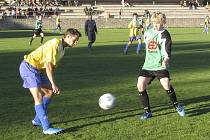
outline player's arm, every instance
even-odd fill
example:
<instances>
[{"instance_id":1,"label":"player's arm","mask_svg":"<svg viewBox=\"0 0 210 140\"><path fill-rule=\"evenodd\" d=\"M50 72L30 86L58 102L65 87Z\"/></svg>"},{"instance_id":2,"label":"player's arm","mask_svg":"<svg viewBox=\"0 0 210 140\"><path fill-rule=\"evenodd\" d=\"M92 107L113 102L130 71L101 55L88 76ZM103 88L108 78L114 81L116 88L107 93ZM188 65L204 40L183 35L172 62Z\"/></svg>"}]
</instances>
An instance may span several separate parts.
<instances>
[{"instance_id":1,"label":"player's arm","mask_svg":"<svg viewBox=\"0 0 210 140\"><path fill-rule=\"evenodd\" d=\"M45 65L46 69L46 73L49 80L52 86L52 89L54 93L59 94L60 92L59 88L56 86L54 79L54 75L53 71L54 67L52 63L51 62L47 62Z\"/></svg>"},{"instance_id":2,"label":"player's arm","mask_svg":"<svg viewBox=\"0 0 210 140\"><path fill-rule=\"evenodd\" d=\"M97 29L96 22L94 28L96 33L97 33Z\"/></svg>"},{"instance_id":3,"label":"player's arm","mask_svg":"<svg viewBox=\"0 0 210 140\"><path fill-rule=\"evenodd\" d=\"M85 24L85 34L88 35L88 21L86 21Z\"/></svg>"},{"instance_id":4,"label":"player's arm","mask_svg":"<svg viewBox=\"0 0 210 140\"><path fill-rule=\"evenodd\" d=\"M38 21L36 19L35 25L35 29L37 29L38 23Z\"/></svg>"},{"instance_id":5,"label":"player's arm","mask_svg":"<svg viewBox=\"0 0 210 140\"><path fill-rule=\"evenodd\" d=\"M41 29L42 27L42 23L41 21L39 28Z\"/></svg>"},{"instance_id":6,"label":"player's arm","mask_svg":"<svg viewBox=\"0 0 210 140\"><path fill-rule=\"evenodd\" d=\"M166 29L162 34L162 39L165 41L163 42L165 47L163 48L164 50L163 49L164 55L163 61L162 65L165 67L169 66L169 64L171 56L171 52L172 42L171 37L168 31Z\"/></svg>"},{"instance_id":7,"label":"player's arm","mask_svg":"<svg viewBox=\"0 0 210 140\"><path fill-rule=\"evenodd\" d=\"M128 24L128 28L133 28L133 22L132 21Z\"/></svg>"}]
</instances>

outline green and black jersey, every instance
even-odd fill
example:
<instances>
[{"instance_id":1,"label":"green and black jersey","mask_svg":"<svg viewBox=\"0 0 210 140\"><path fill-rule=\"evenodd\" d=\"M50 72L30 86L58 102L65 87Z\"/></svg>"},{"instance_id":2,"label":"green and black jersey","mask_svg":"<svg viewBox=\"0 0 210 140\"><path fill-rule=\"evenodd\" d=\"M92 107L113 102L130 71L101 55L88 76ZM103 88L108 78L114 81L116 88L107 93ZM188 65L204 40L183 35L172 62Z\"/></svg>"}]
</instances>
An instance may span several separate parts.
<instances>
[{"instance_id":1,"label":"green and black jersey","mask_svg":"<svg viewBox=\"0 0 210 140\"><path fill-rule=\"evenodd\" d=\"M41 29L42 27L42 20L36 20L35 27L35 29Z\"/></svg>"},{"instance_id":2,"label":"green and black jersey","mask_svg":"<svg viewBox=\"0 0 210 140\"><path fill-rule=\"evenodd\" d=\"M162 62L164 58L170 58L171 56L171 50L172 42L171 37L169 33L166 29L164 29L160 31L155 31L152 27L152 29L147 30L144 35L145 45L146 43L146 55L144 64L142 68L142 69L146 70L150 70L154 71L159 70L163 70L167 68L163 67L162 66Z\"/></svg>"}]
</instances>

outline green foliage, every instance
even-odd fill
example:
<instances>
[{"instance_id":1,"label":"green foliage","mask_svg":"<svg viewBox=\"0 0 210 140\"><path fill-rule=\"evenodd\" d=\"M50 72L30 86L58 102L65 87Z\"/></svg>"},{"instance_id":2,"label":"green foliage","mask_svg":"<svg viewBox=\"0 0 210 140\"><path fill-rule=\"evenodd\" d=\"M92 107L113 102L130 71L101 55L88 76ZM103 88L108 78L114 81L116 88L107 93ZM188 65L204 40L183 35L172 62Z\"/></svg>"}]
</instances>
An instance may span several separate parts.
<instances>
[{"instance_id":1,"label":"green foliage","mask_svg":"<svg viewBox=\"0 0 210 140\"><path fill-rule=\"evenodd\" d=\"M23 58L23 55L38 47L40 40L39 36L35 39L31 47L27 46L31 35L31 31L0 31L0 62L1 66L0 73L0 84L1 88L0 97L0 139L16 140L21 139L29 140L27 139L72 140L152 140L186 140L190 139L199 140L208 140L210 136L209 129L210 122L209 117L210 96L209 94L210 88L209 84L210 80L210 73L209 69L210 63L209 42L210 36L202 34L201 29L195 28L171 28L170 30L173 41L173 49L171 67L170 71L173 85L176 91L179 101L184 103L187 115L185 118L180 118L170 104L169 99L157 80L156 80L149 86L148 91L154 117L146 121L140 121L139 117L143 112L140 106L136 87L138 72L144 61L144 49L138 57L135 53L136 42L131 47L127 56L123 55L122 50L128 38L128 29L101 29L97 36L97 40L91 53L87 50L87 40L84 34L80 40L77 48L68 49L63 60L55 72L57 83L62 92L60 96L55 96L52 103L49 107L49 119L54 127L66 128L66 133L60 135L50 136L43 135L41 128L36 128L32 126L31 121L34 115L33 100L28 90L22 88L22 83L18 71L19 65ZM109 92L116 96L116 107L111 110L105 111L101 110L98 106L98 98L103 94ZM45 36L45 41L58 36L49 32Z\"/></svg>"}]
</instances>

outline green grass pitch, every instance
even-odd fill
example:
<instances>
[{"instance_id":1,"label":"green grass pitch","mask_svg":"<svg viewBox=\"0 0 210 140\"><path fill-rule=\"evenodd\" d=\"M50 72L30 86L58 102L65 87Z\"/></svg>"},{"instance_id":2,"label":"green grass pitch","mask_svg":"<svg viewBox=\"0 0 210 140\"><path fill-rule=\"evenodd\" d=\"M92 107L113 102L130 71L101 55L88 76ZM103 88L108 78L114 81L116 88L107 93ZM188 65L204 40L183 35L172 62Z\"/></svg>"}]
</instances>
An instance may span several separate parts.
<instances>
[{"instance_id":1,"label":"green grass pitch","mask_svg":"<svg viewBox=\"0 0 210 140\"><path fill-rule=\"evenodd\" d=\"M32 34L31 31L12 30L0 31L0 107L0 139L15 140L23 139L28 140L44 139L49 140L153 140L209 140L210 136L210 47L210 36L202 34L202 28L169 28L173 41L173 46L171 66L170 70L173 85L176 91L179 101L183 102L185 106L187 116L183 118L179 117L177 112L172 107L168 97L156 79L149 87L148 91L154 117L146 121L140 121L139 117L143 112L138 97L136 86L138 72L144 61L145 53L143 49L138 57L135 53L136 43L131 47L127 56L122 54L122 50L128 38L128 29L99 29L93 52L89 53L87 47L87 40L82 29L83 36L78 43L78 47L67 50L64 58L55 72L55 76L57 83L61 90L61 95L55 97L49 107L48 115L51 122L54 127L66 128L66 133L50 136L43 135L41 128L32 126L31 121L34 115L33 99L28 90L22 88L22 82L19 75L19 65L25 54L38 47L40 41L40 37L35 38L31 48L27 45ZM98 105L98 98L103 94L109 92L116 96L116 105L113 109L106 111L100 109ZM47 31L44 41L60 36Z\"/></svg>"}]
</instances>

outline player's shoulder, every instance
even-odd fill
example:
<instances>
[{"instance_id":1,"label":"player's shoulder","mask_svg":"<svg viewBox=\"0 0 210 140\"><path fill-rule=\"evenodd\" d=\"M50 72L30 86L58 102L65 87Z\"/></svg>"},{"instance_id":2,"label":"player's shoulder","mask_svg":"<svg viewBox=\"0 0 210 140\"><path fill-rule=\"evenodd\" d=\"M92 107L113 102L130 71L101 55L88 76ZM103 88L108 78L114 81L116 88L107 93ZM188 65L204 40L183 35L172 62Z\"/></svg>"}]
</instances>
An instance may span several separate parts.
<instances>
[{"instance_id":1,"label":"player's shoulder","mask_svg":"<svg viewBox=\"0 0 210 140\"><path fill-rule=\"evenodd\" d=\"M152 34L154 32L153 28L148 28L150 29L146 30L144 34Z\"/></svg>"},{"instance_id":2,"label":"player's shoulder","mask_svg":"<svg viewBox=\"0 0 210 140\"><path fill-rule=\"evenodd\" d=\"M130 22L130 24L134 22L133 18L132 20L130 20L129 24Z\"/></svg>"},{"instance_id":3,"label":"player's shoulder","mask_svg":"<svg viewBox=\"0 0 210 140\"><path fill-rule=\"evenodd\" d=\"M61 41L57 38L54 38L50 40L55 43L59 43Z\"/></svg>"},{"instance_id":4,"label":"player's shoulder","mask_svg":"<svg viewBox=\"0 0 210 140\"><path fill-rule=\"evenodd\" d=\"M55 46L59 44L60 40L58 38L54 38L52 39L48 41L47 41L46 45L53 46Z\"/></svg>"},{"instance_id":5,"label":"player's shoulder","mask_svg":"<svg viewBox=\"0 0 210 140\"><path fill-rule=\"evenodd\" d=\"M163 38L170 38L171 40L171 37L169 31L166 29L164 29L164 30L161 34Z\"/></svg>"}]
</instances>

